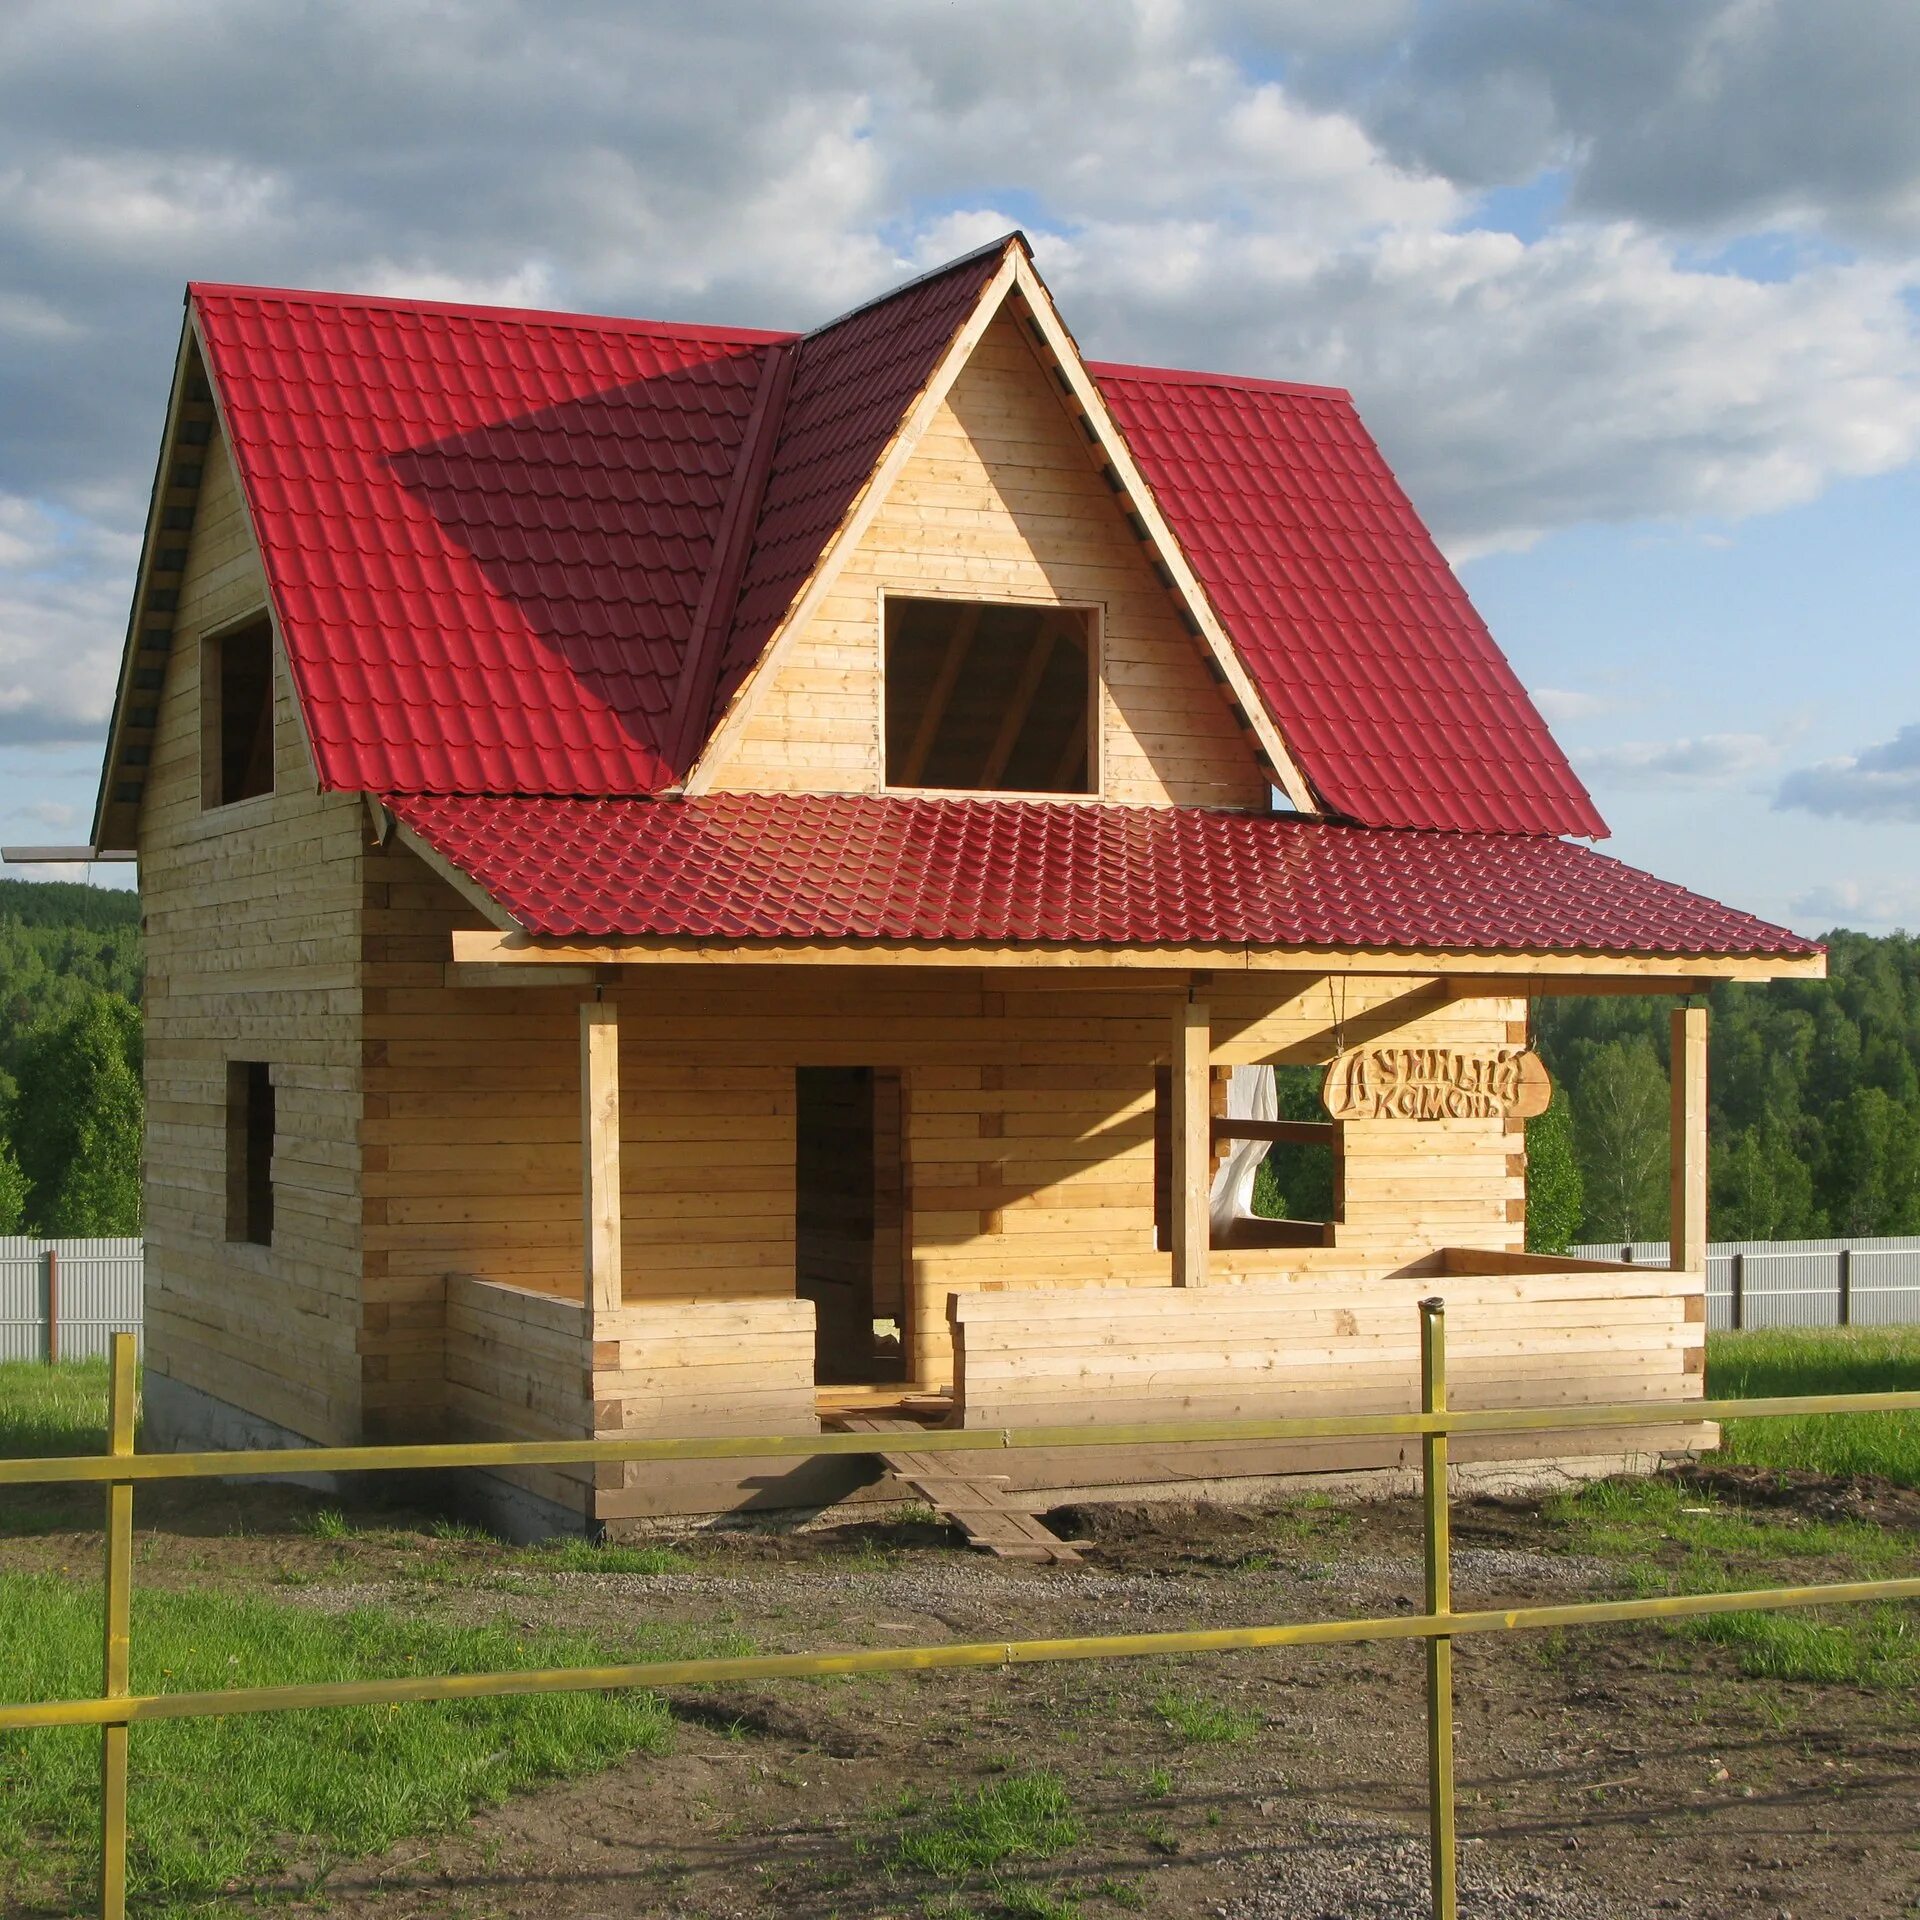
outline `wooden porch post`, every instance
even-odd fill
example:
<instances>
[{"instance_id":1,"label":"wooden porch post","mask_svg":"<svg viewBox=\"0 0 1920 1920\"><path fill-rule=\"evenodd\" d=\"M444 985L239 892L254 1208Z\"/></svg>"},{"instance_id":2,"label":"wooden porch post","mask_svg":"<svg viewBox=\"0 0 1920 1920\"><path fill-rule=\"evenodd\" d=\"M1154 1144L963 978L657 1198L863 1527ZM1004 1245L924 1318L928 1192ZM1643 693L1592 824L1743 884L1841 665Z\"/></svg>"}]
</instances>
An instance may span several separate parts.
<instances>
[{"instance_id":1,"label":"wooden porch post","mask_svg":"<svg viewBox=\"0 0 1920 1920\"><path fill-rule=\"evenodd\" d=\"M1211 1128L1210 1008L1194 988L1174 1014L1171 1062L1171 1190L1170 1201L1173 1285L1186 1288L1206 1284L1210 1240L1210 1193L1214 1162Z\"/></svg>"},{"instance_id":2,"label":"wooden porch post","mask_svg":"<svg viewBox=\"0 0 1920 1920\"><path fill-rule=\"evenodd\" d=\"M619 1139L618 1010L613 1003L589 1002L581 1006L581 1057L584 1262L584 1299L590 1318L619 1309L622 1302L622 1254Z\"/></svg>"},{"instance_id":3,"label":"wooden porch post","mask_svg":"<svg viewBox=\"0 0 1920 1920\"><path fill-rule=\"evenodd\" d=\"M1707 1238L1707 1063L1708 1011L1704 1008L1680 1007L1671 1013L1670 1077L1671 1095L1670 1170L1671 1181L1670 1266L1676 1271L1705 1273Z\"/></svg>"}]
</instances>

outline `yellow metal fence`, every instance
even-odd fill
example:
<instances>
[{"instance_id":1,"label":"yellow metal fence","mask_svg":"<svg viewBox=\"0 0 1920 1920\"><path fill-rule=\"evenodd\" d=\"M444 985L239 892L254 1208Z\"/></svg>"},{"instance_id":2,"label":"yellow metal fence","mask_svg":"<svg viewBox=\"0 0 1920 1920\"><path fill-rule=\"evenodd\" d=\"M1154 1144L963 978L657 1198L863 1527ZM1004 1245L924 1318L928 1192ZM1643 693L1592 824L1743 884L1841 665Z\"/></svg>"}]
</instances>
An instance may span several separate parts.
<instances>
[{"instance_id":1,"label":"yellow metal fence","mask_svg":"<svg viewBox=\"0 0 1920 1920\"><path fill-rule=\"evenodd\" d=\"M1459 1612L1452 1605L1447 1477L1451 1435L1638 1428L1672 1423L1874 1411L1920 1411L1920 1391L1455 1412L1447 1409L1443 1301L1421 1302L1421 1412L915 1433L915 1452L979 1451L1235 1440L1417 1436L1422 1445L1426 1610L1416 1615L1035 1640L971 1642L855 1651L692 1659L619 1665L137 1695L129 1692L133 1489L137 1482L329 1472L501 1467L623 1461L879 1454L899 1445L899 1435L870 1434L411 1445L136 1455L134 1448L135 1339L116 1335L111 1360L109 1447L105 1456L0 1460L0 1484L103 1484L106 1490L103 1686L98 1697L0 1706L0 1730L97 1725L102 1732L100 1911L105 1920L122 1920L126 1910L128 1737L135 1722L315 1708L889 1672L976 1668L1407 1639L1425 1641L1433 1920L1457 1920L1452 1645L1462 1634L1614 1624L1920 1597L1920 1577Z\"/></svg>"}]
</instances>

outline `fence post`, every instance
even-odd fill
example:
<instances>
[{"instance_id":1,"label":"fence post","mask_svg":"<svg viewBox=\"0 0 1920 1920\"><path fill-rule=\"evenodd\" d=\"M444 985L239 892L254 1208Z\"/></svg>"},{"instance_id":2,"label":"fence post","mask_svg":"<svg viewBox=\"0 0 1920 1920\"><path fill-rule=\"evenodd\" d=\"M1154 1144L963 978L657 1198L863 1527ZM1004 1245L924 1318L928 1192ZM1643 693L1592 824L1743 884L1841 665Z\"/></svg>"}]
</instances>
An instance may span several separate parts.
<instances>
[{"instance_id":1,"label":"fence post","mask_svg":"<svg viewBox=\"0 0 1920 1920\"><path fill-rule=\"evenodd\" d=\"M1457 1920L1452 1657L1451 1636L1435 1635L1426 1640L1427 1666L1431 1905L1432 1920ZM1443 1433L1423 1435L1422 1468L1425 1544L1425 1607L1429 1615L1444 1616L1452 1612L1448 1491L1448 1437ZM1421 1330L1422 1411L1431 1413L1446 1411L1444 1301L1436 1297L1420 1302Z\"/></svg>"},{"instance_id":2,"label":"fence post","mask_svg":"<svg viewBox=\"0 0 1920 1920\"><path fill-rule=\"evenodd\" d=\"M57 1248L49 1245L44 1251L46 1277L47 1321L46 1357L49 1365L55 1365L59 1359L59 1261Z\"/></svg>"},{"instance_id":3,"label":"fence post","mask_svg":"<svg viewBox=\"0 0 1920 1920\"><path fill-rule=\"evenodd\" d=\"M107 1486L105 1540L103 1697L123 1697L130 1691L130 1597L132 1573L132 1482L112 1482ZM129 1728L125 1722L102 1727L102 1817L101 1912L104 1920L124 1920L126 1904L128 1756ZM112 1336L110 1367L110 1416L108 1453L114 1458L130 1457L134 1450L136 1369L136 1338L120 1331Z\"/></svg>"},{"instance_id":4,"label":"fence post","mask_svg":"<svg viewBox=\"0 0 1920 1920\"><path fill-rule=\"evenodd\" d=\"M1853 1252L1852 1247L1843 1247L1839 1252L1838 1297L1838 1325L1844 1328L1852 1325L1852 1307L1853 1279L1852 1274Z\"/></svg>"},{"instance_id":5,"label":"fence post","mask_svg":"<svg viewBox=\"0 0 1920 1920\"><path fill-rule=\"evenodd\" d=\"M1744 1253L1736 1250L1731 1256L1730 1281L1730 1330L1740 1331L1744 1325Z\"/></svg>"}]
</instances>

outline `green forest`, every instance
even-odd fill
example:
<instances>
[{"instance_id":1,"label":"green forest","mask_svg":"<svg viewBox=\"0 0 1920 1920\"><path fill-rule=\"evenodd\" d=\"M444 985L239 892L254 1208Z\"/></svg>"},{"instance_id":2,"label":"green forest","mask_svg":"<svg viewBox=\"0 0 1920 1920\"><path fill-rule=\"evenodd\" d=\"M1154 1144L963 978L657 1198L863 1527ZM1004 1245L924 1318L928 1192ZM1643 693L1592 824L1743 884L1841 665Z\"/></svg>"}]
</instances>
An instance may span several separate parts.
<instances>
[{"instance_id":1,"label":"green forest","mask_svg":"<svg viewBox=\"0 0 1920 1920\"><path fill-rule=\"evenodd\" d=\"M1829 980L1719 985L1710 995L1710 1229L1717 1240L1920 1233L1920 938L1832 933ZM0 1231L72 1236L138 1233L141 1108L140 941L136 895L70 884L0 880ZM1535 1002L1536 1042L1555 1078L1554 1106L1529 1126L1529 1239L1544 1251L1574 1243L1663 1239L1668 1225L1668 1003L1622 996ZM1259 1185L1261 1211L1323 1218L1331 1205L1331 1161L1323 1149L1277 1150ZM1318 1118L1318 1074L1302 1070L1281 1075L1283 1111Z\"/></svg>"},{"instance_id":2,"label":"green forest","mask_svg":"<svg viewBox=\"0 0 1920 1920\"><path fill-rule=\"evenodd\" d=\"M53 1237L127 1235L139 1233L139 1165L142 1121L139 903L133 892L0 878L0 1234L30 1232Z\"/></svg>"}]
</instances>

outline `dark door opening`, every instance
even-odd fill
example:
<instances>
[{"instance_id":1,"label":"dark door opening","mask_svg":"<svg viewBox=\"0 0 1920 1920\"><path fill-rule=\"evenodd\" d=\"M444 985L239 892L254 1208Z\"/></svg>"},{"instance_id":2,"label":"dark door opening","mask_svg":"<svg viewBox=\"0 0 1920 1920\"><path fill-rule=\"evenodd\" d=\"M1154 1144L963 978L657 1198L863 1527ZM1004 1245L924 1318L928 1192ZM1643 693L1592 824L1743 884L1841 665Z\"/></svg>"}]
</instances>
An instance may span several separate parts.
<instances>
[{"instance_id":1,"label":"dark door opening","mask_svg":"<svg viewBox=\"0 0 1920 1920\"><path fill-rule=\"evenodd\" d=\"M902 1382L906 1380L904 1224L901 1082L899 1072L866 1068L801 1068L796 1071L796 1280L799 1297L813 1301L816 1312L816 1381L823 1385Z\"/></svg>"}]
</instances>

